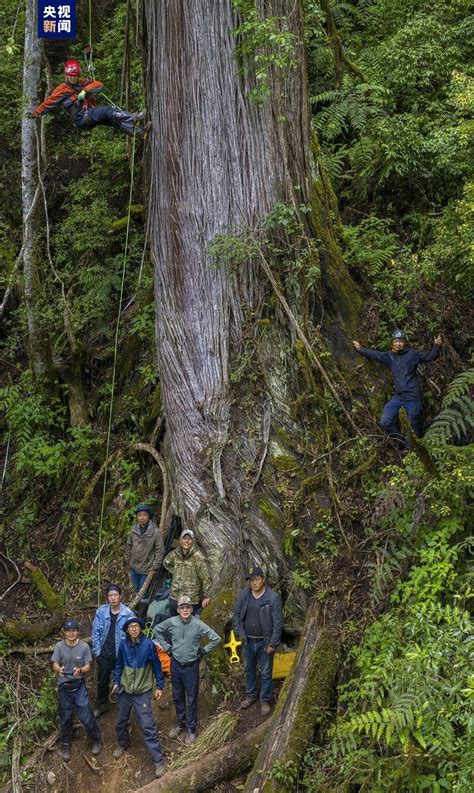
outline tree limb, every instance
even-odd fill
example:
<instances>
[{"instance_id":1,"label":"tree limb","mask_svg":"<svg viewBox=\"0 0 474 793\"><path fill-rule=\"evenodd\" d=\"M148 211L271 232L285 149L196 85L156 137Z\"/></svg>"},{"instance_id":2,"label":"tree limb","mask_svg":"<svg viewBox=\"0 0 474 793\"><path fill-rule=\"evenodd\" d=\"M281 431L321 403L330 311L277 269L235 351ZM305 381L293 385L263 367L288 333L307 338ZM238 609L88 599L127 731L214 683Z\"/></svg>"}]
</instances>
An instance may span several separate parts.
<instances>
[{"instance_id":1,"label":"tree limb","mask_svg":"<svg viewBox=\"0 0 474 793\"><path fill-rule=\"evenodd\" d=\"M50 585L41 569L26 561L25 567L30 573L34 584L51 615L47 620L36 623L24 622L20 620L16 620L6 617L0 617L0 631L11 638L22 639L27 642L34 642L43 637L48 635L60 627L64 619L64 607L61 596Z\"/></svg>"},{"instance_id":2,"label":"tree limb","mask_svg":"<svg viewBox=\"0 0 474 793\"><path fill-rule=\"evenodd\" d=\"M208 790L223 780L233 778L247 769L254 760L268 727L268 722L263 722L255 728L242 735L215 751L208 754L201 759L193 762L176 771L167 773L160 779L138 789L135 793L197 793Z\"/></svg>"}]
</instances>

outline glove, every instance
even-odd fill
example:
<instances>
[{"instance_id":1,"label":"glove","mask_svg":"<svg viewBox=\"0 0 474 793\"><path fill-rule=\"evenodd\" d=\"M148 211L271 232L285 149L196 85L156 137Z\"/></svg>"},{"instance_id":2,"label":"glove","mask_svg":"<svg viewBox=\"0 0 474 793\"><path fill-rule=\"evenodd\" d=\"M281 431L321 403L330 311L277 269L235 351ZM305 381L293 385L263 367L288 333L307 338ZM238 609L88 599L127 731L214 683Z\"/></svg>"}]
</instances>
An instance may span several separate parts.
<instances>
[{"instance_id":1,"label":"glove","mask_svg":"<svg viewBox=\"0 0 474 793\"><path fill-rule=\"evenodd\" d=\"M78 95L77 99L80 101L84 101L85 97L86 99L86 94L87 92L83 89Z\"/></svg>"},{"instance_id":2,"label":"glove","mask_svg":"<svg viewBox=\"0 0 474 793\"><path fill-rule=\"evenodd\" d=\"M205 653L204 649L201 645L198 650L198 660L200 660L208 653Z\"/></svg>"}]
</instances>

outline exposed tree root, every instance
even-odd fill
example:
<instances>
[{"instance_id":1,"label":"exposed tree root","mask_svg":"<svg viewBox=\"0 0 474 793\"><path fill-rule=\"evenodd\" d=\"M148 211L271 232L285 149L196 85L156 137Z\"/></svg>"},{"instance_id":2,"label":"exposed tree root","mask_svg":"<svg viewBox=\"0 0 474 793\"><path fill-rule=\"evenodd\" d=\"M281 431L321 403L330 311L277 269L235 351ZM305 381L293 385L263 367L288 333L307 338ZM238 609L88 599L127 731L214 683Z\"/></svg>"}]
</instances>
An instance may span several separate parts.
<instances>
[{"instance_id":1,"label":"exposed tree root","mask_svg":"<svg viewBox=\"0 0 474 793\"><path fill-rule=\"evenodd\" d=\"M25 622L5 617L0 617L0 631L11 638L20 639L28 643L32 643L48 635L60 627L64 619L64 608L61 596L52 588L41 569L26 561L25 567L31 574L32 580L51 616L47 620L36 623Z\"/></svg>"},{"instance_id":2,"label":"exposed tree root","mask_svg":"<svg viewBox=\"0 0 474 793\"><path fill-rule=\"evenodd\" d=\"M138 789L135 793L196 793L207 790L221 781L227 779L231 779L247 769L253 762L260 746L268 729L268 722L263 722L246 734L237 738L219 749L208 754L198 761L194 761L181 769L167 773L160 779Z\"/></svg>"}]
</instances>

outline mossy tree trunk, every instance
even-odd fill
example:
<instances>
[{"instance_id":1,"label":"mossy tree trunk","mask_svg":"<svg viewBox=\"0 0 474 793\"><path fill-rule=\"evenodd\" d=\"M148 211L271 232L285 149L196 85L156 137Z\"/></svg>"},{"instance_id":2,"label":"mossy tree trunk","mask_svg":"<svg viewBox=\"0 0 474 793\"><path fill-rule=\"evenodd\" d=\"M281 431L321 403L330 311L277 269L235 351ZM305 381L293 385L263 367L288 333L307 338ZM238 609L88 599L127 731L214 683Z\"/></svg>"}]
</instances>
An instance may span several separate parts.
<instances>
[{"instance_id":1,"label":"mossy tree trunk","mask_svg":"<svg viewBox=\"0 0 474 793\"><path fill-rule=\"evenodd\" d=\"M169 467L174 500L185 520L198 529L222 588L231 581L236 565L262 560L275 576L286 570L279 534L259 506L258 491L268 494L273 485L261 485L266 476L266 452L278 425L290 436L296 430L288 409L294 375L294 353L284 358L283 350L294 342L258 263L258 256L237 268L216 267L207 251L212 240L237 228L258 228L279 201L294 209L308 237L317 237L314 255L323 271L319 301L336 338L342 338L337 293L357 304L357 295L342 264L332 220L334 202L318 170L310 144L310 126L300 4L291 0L257 1L258 18L273 18L278 27L292 36L294 65L282 70L272 63L268 66L268 97L261 103L251 102L250 93L257 86L254 54L236 56L235 30L242 21L235 14L231 0L216 2L173 0L165 4L145 4L148 45L148 106L153 124L150 146L149 238L155 265L158 353L167 432L163 450ZM255 331L252 343L263 374L232 388L231 374L236 361L245 357L249 321ZM257 339L258 321L269 330ZM298 212L301 205L312 207L312 214Z\"/></svg>"}]
</instances>

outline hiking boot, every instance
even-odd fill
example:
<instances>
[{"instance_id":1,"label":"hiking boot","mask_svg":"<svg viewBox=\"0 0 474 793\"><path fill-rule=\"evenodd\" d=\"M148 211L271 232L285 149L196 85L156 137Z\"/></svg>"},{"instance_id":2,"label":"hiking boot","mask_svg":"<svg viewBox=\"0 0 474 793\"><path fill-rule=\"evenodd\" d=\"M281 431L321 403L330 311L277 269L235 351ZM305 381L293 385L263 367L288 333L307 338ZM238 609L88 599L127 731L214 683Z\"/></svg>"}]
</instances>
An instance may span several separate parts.
<instances>
[{"instance_id":1,"label":"hiking boot","mask_svg":"<svg viewBox=\"0 0 474 793\"><path fill-rule=\"evenodd\" d=\"M159 762L161 763L155 763L155 777L158 778L162 777L165 773L166 771L165 766L163 762Z\"/></svg>"},{"instance_id":2,"label":"hiking boot","mask_svg":"<svg viewBox=\"0 0 474 793\"><path fill-rule=\"evenodd\" d=\"M182 725L178 725L168 732L168 736L169 738L174 739L178 738L181 733L186 731L186 728L181 726Z\"/></svg>"},{"instance_id":3,"label":"hiking boot","mask_svg":"<svg viewBox=\"0 0 474 793\"><path fill-rule=\"evenodd\" d=\"M109 710L109 705L105 703L101 703L103 704L99 704L93 712L95 718L98 718L103 714Z\"/></svg>"},{"instance_id":4,"label":"hiking boot","mask_svg":"<svg viewBox=\"0 0 474 793\"><path fill-rule=\"evenodd\" d=\"M128 749L128 744L127 746L123 746L119 745L120 746L117 746L113 754L114 759L118 759L122 757Z\"/></svg>"},{"instance_id":5,"label":"hiking boot","mask_svg":"<svg viewBox=\"0 0 474 793\"><path fill-rule=\"evenodd\" d=\"M132 115L135 124L139 125L143 123L147 115L147 112L148 111L144 110Z\"/></svg>"},{"instance_id":6,"label":"hiking boot","mask_svg":"<svg viewBox=\"0 0 474 793\"><path fill-rule=\"evenodd\" d=\"M241 702L240 707L242 709L247 709L251 707L257 700L256 698L248 697L248 696Z\"/></svg>"},{"instance_id":7,"label":"hiking boot","mask_svg":"<svg viewBox=\"0 0 474 793\"><path fill-rule=\"evenodd\" d=\"M260 711L261 709L261 715L266 716L270 713L271 707L269 703L267 702L261 702L261 706Z\"/></svg>"},{"instance_id":8,"label":"hiking boot","mask_svg":"<svg viewBox=\"0 0 474 793\"><path fill-rule=\"evenodd\" d=\"M196 738L196 733L194 732L188 732L186 736L185 741L186 746L189 746L193 744Z\"/></svg>"},{"instance_id":9,"label":"hiking boot","mask_svg":"<svg viewBox=\"0 0 474 793\"><path fill-rule=\"evenodd\" d=\"M68 762L70 761L71 757L71 749L70 745L63 744L63 748L61 754L63 761Z\"/></svg>"},{"instance_id":10,"label":"hiking boot","mask_svg":"<svg viewBox=\"0 0 474 793\"><path fill-rule=\"evenodd\" d=\"M99 754L101 750L101 742L99 739L98 741L94 741L92 744L91 751L92 755L95 756Z\"/></svg>"}]
</instances>

